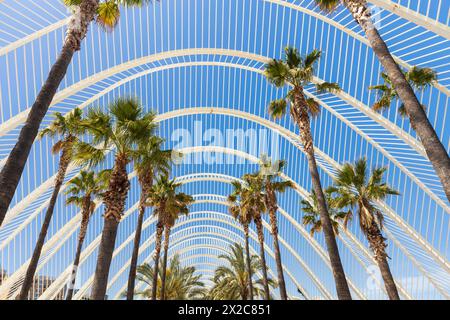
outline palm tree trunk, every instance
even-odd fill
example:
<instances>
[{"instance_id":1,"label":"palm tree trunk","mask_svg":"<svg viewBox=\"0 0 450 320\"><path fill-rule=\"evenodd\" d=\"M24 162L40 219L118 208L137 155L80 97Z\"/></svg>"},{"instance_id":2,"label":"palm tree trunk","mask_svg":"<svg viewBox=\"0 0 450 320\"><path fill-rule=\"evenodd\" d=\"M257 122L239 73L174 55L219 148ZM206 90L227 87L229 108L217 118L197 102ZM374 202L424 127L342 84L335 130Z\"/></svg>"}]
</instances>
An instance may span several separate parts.
<instances>
[{"instance_id":1,"label":"palm tree trunk","mask_svg":"<svg viewBox=\"0 0 450 320\"><path fill-rule=\"evenodd\" d=\"M78 238L78 242L75 257L73 264L70 281L69 286L66 297L66 300L71 300L73 296L76 277L80 259L82 248L87 231L88 224L90 216L90 211L91 199L90 195L85 197L83 206L82 219L80 227L80 232Z\"/></svg>"},{"instance_id":2,"label":"palm tree trunk","mask_svg":"<svg viewBox=\"0 0 450 320\"><path fill-rule=\"evenodd\" d=\"M349 0L343 1L354 18L364 31L374 52L375 53L404 104L405 108L410 120L411 125L419 137L428 157L441 181L444 190L448 200L450 201L450 159L445 148L440 141L425 112L417 98L413 90L399 67L392 56L386 44L381 37L371 19L371 13L365 0Z\"/></svg>"},{"instance_id":3,"label":"palm tree trunk","mask_svg":"<svg viewBox=\"0 0 450 320\"><path fill-rule=\"evenodd\" d=\"M71 160L72 153L71 151L72 145L68 145L63 150L61 157L53 191L44 219L30 262L28 266L23 284L20 292L16 300L26 300L30 289L32 285L35 274L48 230L54 211L55 206L59 192L64 180L67 168Z\"/></svg>"},{"instance_id":4,"label":"palm tree trunk","mask_svg":"<svg viewBox=\"0 0 450 320\"><path fill-rule=\"evenodd\" d=\"M170 236L171 227L167 226L165 228L164 253L163 260L163 266L161 280L161 300L165 300L165 282L166 278L167 260L168 252Z\"/></svg>"},{"instance_id":5,"label":"palm tree trunk","mask_svg":"<svg viewBox=\"0 0 450 320\"><path fill-rule=\"evenodd\" d=\"M351 295L346 278L340 257L334 233L330 219L325 198L323 192L319 175L315 158L312 135L311 134L309 116L307 110L305 98L302 92L297 92L295 99L295 106L291 108L291 113L294 119L298 123L300 130L300 138L306 155L308 160L309 170L311 176L313 188L316 194L318 203L318 207L321 221L328 252L335 282L338 299L343 300L352 300Z\"/></svg>"},{"instance_id":6,"label":"palm tree trunk","mask_svg":"<svg viewBox=\"0 0 450 320\"><path fill-rule=\"evenodd\" d=\"M152 295L151 299L156 301L157 293L157 281L159 269L159 263L161 247L162 236L164 227L163 223L159 220L157 225L156 232L156 242L155 247L154 264L154 268L152 286Z\"/></svg>"},{"instance_id":7,"label":"palm tree trunk","mask_svg":"<svg viewBox=\"0 0 450 320\"><path fill-rule=\"evenodd\" d=\"M265 300L270 300L270 295L268 281L267 271L267 267L265 258L264 239L263 229L262 222L260 214L258 214L255 218L254 220L257 228L258 238L260 245L260 257L262 266L263 280L264 292Z\"/></svg>"},{"instance_id":8,"label":"palm tree trunk","mask_svg":"<svg viewBox=\"0 0 450 320\"><path fill-rule=\"evenodd\" d=\"M34 103L31 108L26 121L20 132L17 142L9 155L7 160L3 168L0 173L0 226L3 221L20 179L30 151L39 129L40 125L59 86L65 74L75 52L80 49L80 44L82 40L86 35L89 23L94 20L98 5L98 0L84 0L77 11L73 15L69 23L67 34L63 47L57 59L51 69L46 80L38 94Z\"/></svg>"},{"instance_id":9,"label":"palm tree trunk","mask_svg":"<svg viewBox=\"0 0 450 320\"><path fill-rule=\"evenodd\" d=\"M372 221L372 225L366 232L369 244L374 254L374 258L378 265L383 279L388 296L390 300L400 300L397 288L388 264L387 259L387 255L385 249L388 246L385 242L385 238L383 237L379 228L375 221Z\"/></svg>"},{"instance_id":10,"label":"palm tree trunk","mask_svg":"<svg viewBox=\"0 0 450 320\"><path fill-rule=\"evenodd\" d=\"M287 300L287 295L283 270L281 259L280 248L279 250L278 232L276 212L277 210L275 194L268 184L266 184L268 208L269 208L269 214L271 226L271 231L273 239L274 251L277 269L278 281L280 292L280 296L282 300Z\"/></svg>"},{"instance_id":11,"label":"palm tree trunk","mask_svg":"<svg viewBox=\"0 0 450 320\"><path fill-rule=\"evenodd\" d=\"M104 300L105 298L110 267L116 240L118 226L125 207L125 203L130 185L128 178L126 167L128 159L125 155L117 154L110 180L108 190L105 194L104 199L105 207L104 220L104 224L95 273L91 295L91 300Z\"/></svg>"},{"instance_id":12,"label":"palm tree trunk","mask_svg":"<svg viewBox=\"0 0 450 320\"><path fill-rule=\"evenodd\" d=\"M249 297L248 295L249 300L253 300L254 295L253 292L253 283L252 279L253 275L252 274L251 263L251 259L249 247L249 228L248 224L244 224L245 245L246 255L246 263L248 275Z\"/></svg>"},{"instance_id":13,"label":"palm tree trunk","mask_svg":"<svg viewBox=\"0 0 450 320\"><path fill-rule=\"evenodd\" d=\"M138 219L135 234L132 254L129 273L127 289L127 297L126 295L127 300L133 300L134 296L135 282L138 258L139 254L139 250L141 235L145 209L144 205L145 197L142 192L141 196L139 208Z\"/></svg>"}]
</instances>

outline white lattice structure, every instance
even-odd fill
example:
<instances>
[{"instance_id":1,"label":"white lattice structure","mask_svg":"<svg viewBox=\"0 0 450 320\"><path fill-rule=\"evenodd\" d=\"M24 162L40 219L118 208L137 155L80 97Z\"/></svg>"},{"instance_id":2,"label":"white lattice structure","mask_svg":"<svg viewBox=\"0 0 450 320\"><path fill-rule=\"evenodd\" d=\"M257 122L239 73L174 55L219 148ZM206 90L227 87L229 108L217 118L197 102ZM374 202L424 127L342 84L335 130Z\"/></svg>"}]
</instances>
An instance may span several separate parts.
<instances>
[{"instance_id":1,"label":"white lattice structure","mask_svg":"<svg viewBox=\"0 0 450 320\"><path fill-rule=\"evenodd\" d=\"M384 232L388 242L389 262L402 299L450 299L450 206L432 166L408 121L398 116L395 106L381 115L370 108L377 97L366 88L380 82L381 68L362 31L343 7L328 15L319 12L312 0L164 0L137 9L123 9L116 30L108 34L94 24L75 56L42 124L48 126L53 111L66 113L75 107L85 109L92 105L105 106L119 96L138 96L146 110L157 110L160 135L165 138L167 147L179 146L192 162L174 166L172 174L183 183L183 191L196 197L190 216L182 218L174 228L170 256L179 252L182 263L196 266L206 283L220 261L217 257L233 242L242 242L242 229L229 215L225 198L231 190L230 182L257 168L257 158L262 151L288 161L284 178L294 181L296 188L280 196L279 223L281 250L288 292L291 297L298 296L297 287L310 299L335 299L336 295L323 235L311 236L301 223L300 200L308 196L311 186L306 159L298 138L298 129L287 116L276 122L267 115L267 103L285 93L267 83L262 73L266 60L280 57L285 45L294 45L303 55L317 47L324 51L313 82L337 81L343 90L336 94L319 94L312 85L305 88L307 95L320 102L322 113L311 125L322 184L328 186L342 164L366 156L370 166L387 166L386 181L402 194L377 204L386 216ZM4 164L39 90L62 44L69 13L60 0L0 0L0 167ZM450 150L450 3L445 0L370 0L370 4L379 30L399 65L405 68L413 66L430 67L437 71L438 81L418 96L445 147ZM18 294L51 193L59 158L50 154L52 140L45 138L34 143L22 178L0 231L0 268L9 276L0 283L0 299L12 299ZM48 283L31 290L40 299L56 299L63 295L73 259L80 219L79 210L64 204L66 196L61 192L36 274ZM353 297L357 299L387 299L383 283L378 277L372 277L374 261L365 238L356 222L339 235L338 245ZM120 299L126 285L136 220L139 189L134 172L130 166L131 188L124 217L120 224L107 291L109 298ZM100 202L89 227L81 258L75 299L89 296L103 223ZM214 140L215 132L208 129L256 134L258 148L221 144ZM150 262L154 245L155 221L148 212L144 223L139 262ZM269 225L264 221L269 273L275 278L276 271ZM80 168L70 165L66 181L78 174ZM253 251L258 252L256 234L252 230L250 243ZM263 143L266 138L267 150L258 149ZM110 154L104 167L112 166Z\"/></svg>"}]
</instances>

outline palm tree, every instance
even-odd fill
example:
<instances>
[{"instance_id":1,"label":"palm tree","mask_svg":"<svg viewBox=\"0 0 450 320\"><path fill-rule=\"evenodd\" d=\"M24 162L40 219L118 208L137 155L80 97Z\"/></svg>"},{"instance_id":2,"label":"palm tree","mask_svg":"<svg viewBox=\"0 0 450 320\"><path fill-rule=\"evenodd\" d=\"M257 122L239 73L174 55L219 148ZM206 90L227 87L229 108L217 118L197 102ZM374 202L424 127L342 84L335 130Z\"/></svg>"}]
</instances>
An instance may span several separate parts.
<instances>
[{"instance_id":1,"label":"palm tree","mask_svg":"<svg viewBox=\"0 0 450 320\"><path fill-rule=\"evenodd\" d=\"M138 180L141 187L141 194L139 202L138 217L134 240L127 287L127 300L132 300L134 296L134 292L136 272L138 258L142 227L145 211L145 201L148 196L153 183L154 176L158 173L164 174L168 174L170 167L172 150L162 150L161 145L163 144L164 140L154 135L150 140L139 146L136 156L135 163L135 168L137 172Z\"/></svg>"},{"instance_id":2,"label":"palm tree","mask_svg":"<svg viewBox=\"0 0 450 320\"><path fill-rule=\"evenodd\" d=\"M105 193L103 199L105 204L104 219L104 224L91 296L92 300L101 300L105 299L107 281L119 223L123 214L130 183L128 179L127 165L131 162L137 151L136 146L150 139L156 127L154 120L155 116L153 112L144 113L142 108L136 100L119 98L108 106L108 114L98 108L91 108L81 126L86 132L91 134L93 145L85 142L78 144L76 162L80 164L87 164L94 167L105 159L107 150L115 150L115 156L108 189Z\"/></svg>"},{"instance_id":3,"label":"palm tree","mask_svg":"<svg viewBox=\"0 0 450 320\"><path fill-rule=\"evenodd\" d=\"M375 206L373 202L385 199L389 195L399 195L398 191L391 188L385 183L381 181L386 168L374 168L369 178L367 171L367 163L365 158L356 161L354 165L347 163L338 171L335 181L335 187L330 187L330 192L337 193L336 206L339 208L349 207L353 209L358 207L357 211L360 227L367 238L375 259L380 269L388 295L391 300L399 300L398 292L387 261L386 246L385 239L381 233L383 225L383 213ZM349 211L345 217L344 226L352 217L352 211Z\"/></svg>"},{"instance_id":4,"label":"palm tree","mask_svg":"<svg viewBox=\"0 0 450 320\"><path fill-rule=\"evenodd\" d=\"M227 265L221 265L215 270L215 274L212 280L214 284L207 297L214 300L247 300L249 288L248 289L249 275L244 257L243 247L237 243L232 244L234 245L230 245L230 253L228 254L219 255L219 258L224 259L227 263ZM258 255L252 255L250 259L251 261L251 270L252 274L258 271L262 271L262 265ZM255 290L255 296L265 297L264 282L262 279L258 279L255 283L254 292ZM268 279L269 286L276 287L275 283L272 279Z\"/></svg>"},{"instance_id":5,"label":"palm tree","mask_svg":"<svg viewBox=\"0 0 450 320\"><path fill-rule=\"evenodd\" d=\"M373 104L372 108L376 111L383 111L389 108L393 101L399 99L398 93L393 86L392 82L389 78L386 73L382 72L381 77L385 83L369 87L370 90L376 90L379 96L378 100ZM436 81L437 77L436 73L430 68L426 68L412 67L409 71L404 73L405 77L413 88L418 90L422 90L429 86ZM407 117L406 109L403 103L398 107L398 112L401 117ZM425 109L424 105L421 106Z\"/></svg>"},{"instance_id":6,"label":"palm tree","mask_svg":"<svg viewBox=\"0 0 450 320\"><path fill-rule=\"evenodd\" d=\"M73 295L74 288L82 247L87 231L88 224L91 216L96 208L96 205L93 199L97 196L101 197L104 191L106 190L110 175L110 170L102 170L97 174L92 171L81 170L79 175L73 178L69 182L69 187L65 193L72 195L65 200L67 205L73 204L81 209L81 213L82 217L80 227L76 252L73 264L71 276L66 297L66 300L71 300Z\"/></svg>"},{"instance_id":7,"label":"palm tree","mask_svg":"<svg viewBox=\"0 0 450 320\"><path fill-rule=\"evenodd\" d=\"M64 0L64 3L72 8L72 16L69 21L63 46L59 55L52 67L48 75L31 108L26 121L20 132L17 142L9 155L5 164L0 173L0 226L4 218L20 179L26 162L42 121L57 90L65 74L75 52L80 50L81 42L86 36L89 24L95 20L98 24L106 29L111 29L116 25L120 15L119 5L132 6L140 6L148 0Z\"/></svg>"},{"instance_id":8,"label":"palm tree","mask_svg":"<svg viewBox=\"0 0 450 320\"><path fill-rule=\"evenodd\" d=\"M194 198L191 196L184 193L176 193L175 198L175 205L173 210L167 210L168 215L164 218L165 224L164 247L164 253L162 266L161 283L161 300L166 300L165 290L166 288L166 278L167 260L171 228L173 227L178 217L183 214L187 215L189 211L188 206L194 202Z\"/></svg>"},{"instance_id":9,"label":"palm tree","mask_svg":"<svg viewBox=\"0 0 450 320\"><path fill-rule=\"evenodd\" d=\"M306 226L310 226L310 233L312 237L314 234L322 231L322 223L321 223L316 194L313 189L310 195L310 199L301 199L302 210L304 214L302 218L302 223ZM348 217L347 212L341 211L336 207L336 200L332 197L332 193L330 189L326 189L324 193L325 193L328 209L334 233L336 236L339 235L339 220L344 220Z\"/></svg>"},{"instance_id":10,"label":"palm tree","mask_svg":"<svg viewBox=\"0 0 450 320\"><path fill-rule=\"evenodd\" d=\"M248 214L245 210L241 210L240 204L238 203L238 199L240 199L244 186L238 181L233 181L232 184L233 188L233 192L227 197L229 204L229 210L232 216L239 221L239 223L243 226L245 242L246 260L246 270L248 274L248 280L249 294L246 296L248 300L253 300L254 296L253 287L253 280L252 282L253 274L251 264L251 259L249 247L249 226L253 218L252 215Z\"/></svg>"},{"instance_id":11,"label":"palm tree","mask_svg":"<svg viewBox=\"0 0 450 320\"><path fill-rule=\"evenodd\" d=\"M259 161L260 169L259 173L262 177L265 191L265 203L269 213L271 227L271 231L273 239L275 257L277 269L278 281L280 292L280 296L282 300L287 300L287 295L281 259L278 237L278 229L276 213L278 209L277 192L281 193L285 192L287 188L293 188L293 183L290 181L280 181L274 180L279 177L279 176L286 164L284 160L271 161L271 159L264 154Z\"/></svg>"},{"instance_id":12,"label":"palm tree","mask_svg":"<svg viewBox=\"0 0 450 320\"><path fill-rule=\"evenodd\" d=\"M263 191L264 186L262 178L257 174L247 174L243 176L243 180L245 181L246 185L241 194L241 210L243 215L251 215L256 226L260 248L260 256L262 268L263 280L265 299L269 301L270 297L269 285L267 273L267 266L265 257L264 238L262 219L262 213L266 212L267 210L265 199L265 195Z\"/></svg>"},{"instance_id":13,"label":"palm tree","mask_svg":"<svg viewBox=\"0 0 450 320\"><path fill-rule=\"evenodd\" d=\"M440 141L425 112L422 106L418 100L411 85L405 75L395 61L386 45L372 21L371 16L371 11L367 4L367 0L315 0L316 4L323 10L327 12L334 11L341 2L350 12L355 20L361 27L365 33L371 47L378 58L398 95L403 102L405 111L410 118L410 122L420 139L429 159L442 183L444 190L449 201L450 201L450 159L445 148Z\"/></svg>"},{"instance_id":14,"label":"palm tree","mask_svg":"<svg viewBox=\"0 0 450 320\"><path fill-rule=\"evenodd\" d=\"M152 300L156 300L157 287L157 283L162 237L164 226L173 223L180 213L187 213L187 207L193 200L193 198L183 193L177 193L176 190L181 184L169 179L167 175L161 175L157 180L150 190L145 205L154 207L153 214L157 216L156 237L154 259L154 263L153 282L152 287L153 291L152 296ZM166 239L168 242L168 233L166 233L167 238Z\"/></svg>"},{"instance_id":15,"label":"palm tree","mask_svg":"<svg viewBox=\"0 0 450 320\"><path fill-rule=\"evenodd\" d=\"M55 180L53 192L50 199L49 205L45 214L44 219L30 262L28 266L23 284L20 292L16 299L23 300L27 299L28 293L33 283L33 280L48 230L53 214L58 195L61 187L64 181L67 169L72 159L75 146L78 140L77 135L80 133L79 124L82 118L82 111L78 108L76 108L64 116L58 112L54 114L55 119L48 127L42 130L39 134L40 139L46 136L53 138L59 135L60 139L52 146L52 154L62 153L59 162L58 171Z\"/></svg>"},{"instance_id":16,"label":"palm tree","mask_svg":"<svg viewBox=\"0 0 450 320\"><path fill-rule=\"evenodd\" d=\"M308 161L310 173L314 190L317 193L320 216L322 223L328 252L335 280L338 298L341 299L351 299L351 295L345 275L333 231L327 208L324 194L322 189L314 153L313 141L310 126L310 116L315 116L320 112L319 104L312 98L306 98L303 88L312 82L315 62L320 58L321 52L316 50L313 51L303 59L295 48L287 47L285 50L285 56L283 60L272 60L266 65L265 74L269 82L273 84L277 87L292 86L285 98L273 101L269 104L269 113L275 118L279 118L285 114L289 102L291 116L300 129L300 138ZM330 83L324 82L315 86L319 92L329 91L333 92L339 90L339 86L335 83Z\"/></svg>"},{"instance_id":17,"label":"palm tree","mask_svg":"<svg viewBox=\"0 0 450 320\"><path fill-rule=\"evenodd\" d=\"M194 266L186 267L181 266L180 260L178 255L174 255L170 262L167 272L166 287L166 300L184 300L199 299L205 295L205 291L204 284L201 280L201 275L195 275L196 269ZM135 293L147 298L151 297L153 292L152 285L154 272L154 268L146 263L137 268L138 276L137 274L137 279L145 283L149 286L149 289ZM161 298L161 282L158 282L157 291ZM162 275L160 271L160 277Z\"/></svg>"}]
</instances>

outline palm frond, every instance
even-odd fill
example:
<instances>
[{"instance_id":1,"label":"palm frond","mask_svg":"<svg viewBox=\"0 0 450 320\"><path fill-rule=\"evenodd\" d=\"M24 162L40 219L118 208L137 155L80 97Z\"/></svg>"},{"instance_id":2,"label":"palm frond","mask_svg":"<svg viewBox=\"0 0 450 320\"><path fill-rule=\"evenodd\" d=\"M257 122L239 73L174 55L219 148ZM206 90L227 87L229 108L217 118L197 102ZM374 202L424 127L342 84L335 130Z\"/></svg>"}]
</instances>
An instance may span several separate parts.
<instances>
[{"instance_id":1,"label":"palm frond","mask_svg":"<svg viewBox=\"0 0 450 320\"><path fill-rule=\"evenodd\" d=\"M280 99L272 101L271 101L269 105L269 113L274 119L280 118L286 114L286 112L287 104L285 99Z\"/></svg>"},{"instance_id":2,"label":"palm frond","mask_svg":"<svg viewBox=\"0 0 450 320\"><path fill-rule=\"evenodd\" d=\"M119 20L120 14L120 10L118 4L113 0L108 1L99 3L97 11L97 16L96 20L97 24L101 26L104 30L108 31L112 31L117 24Z\"/></svg>"}]
</instances>

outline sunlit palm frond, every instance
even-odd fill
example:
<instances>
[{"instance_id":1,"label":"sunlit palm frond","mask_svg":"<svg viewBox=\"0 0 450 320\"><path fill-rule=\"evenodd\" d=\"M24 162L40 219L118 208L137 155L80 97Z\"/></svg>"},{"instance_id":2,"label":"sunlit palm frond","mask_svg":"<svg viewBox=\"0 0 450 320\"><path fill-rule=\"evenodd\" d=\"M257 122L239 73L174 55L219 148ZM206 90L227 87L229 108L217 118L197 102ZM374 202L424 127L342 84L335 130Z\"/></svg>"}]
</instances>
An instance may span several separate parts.
<instances>
[{"instance_id":1,"label":"sunlit palm frond","mask_svg":"<svg viewBox=\"0 0 450 320\"><path fill-rule=\"evenodd\" d=\"M287 103L285 99L279 99L277 100L271 101L269 105L269 113L271 117L276 119L279 118L280 118L286 114Z\"/></svg>"},{"instance_id":2,"label":"sunlit palm frond","mask_svg":"<svg viewBox=\"0 0 450 320\"><path fill-rule=\"evenodd\" d=\"M289 68L296 68L300 66L302 62L302 59L296 48L292 47L286 47L285 50L285 60Z\"/></svg>"},{"instance_id":3,"label":"sunlit palm frond","mask_svg":"<svg viewBox=\"0 0 450 320\"><path fill-rule=\"evenodd\" d=\"M321 10L326 12L329 13L334 11L340 3L340 1L338 0L314 0L316 4Z\"/></svg>"},{"instance_id":4,"label":"sunlit palm frond","mask_svg":"<svg viewBox=\"0 0 450 320\"><path fill-rule=\"evenodd\" d=\"M120 10L118 4L113 0L108 1L99 3L97 11L97 16L96 20L97 24L101 26L104 30L108 31L112 31L117 24L119 20L120 16Z\"/></svg>"},{"instance_id":5,"label":"sunlit palm frond","mask_svg":"<svg viewBox=\"0 0 450 320\"><path fill-rule=\"evenodd\" d=\"M264 73L268 81L278 87L282 87L288 83L290 74L289 69L289 67L284 61L280 60L273 59L266 64Z\"/></svg>"}]
</instances>

